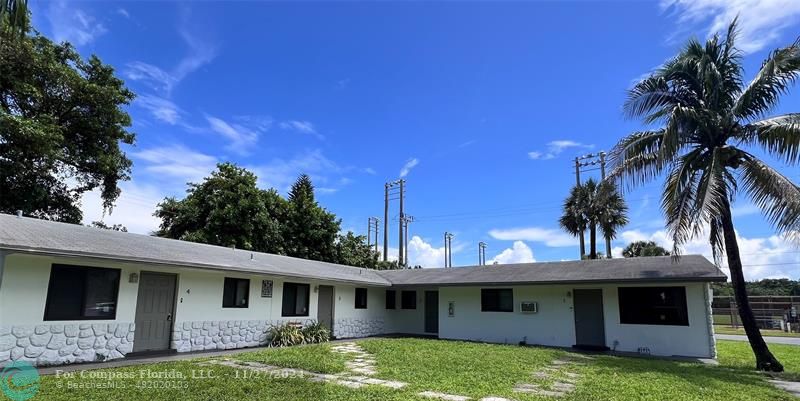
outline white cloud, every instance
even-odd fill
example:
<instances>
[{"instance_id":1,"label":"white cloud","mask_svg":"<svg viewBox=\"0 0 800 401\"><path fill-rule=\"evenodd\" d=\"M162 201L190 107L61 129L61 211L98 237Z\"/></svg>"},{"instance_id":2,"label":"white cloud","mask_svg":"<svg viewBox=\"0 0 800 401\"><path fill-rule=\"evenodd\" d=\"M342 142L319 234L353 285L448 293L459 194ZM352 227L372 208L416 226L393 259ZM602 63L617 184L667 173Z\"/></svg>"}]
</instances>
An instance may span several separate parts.
<instances>
[{"instance_id":1,"label":"white cloud","mask_svg":"<svg viewBox=\"0 0 800 401\"><path fill-rule=\"evenodd\" d=\"M745 278L749 280L756 280L764 278L789 278L796 279L800 274L800 251L794 244L779 236L775 235L759 238L747 238L737 232L737 237ZM620 233L620 239L626 244L634 241L645 240L653 241L668 250L672 250L673 243L668 233L664 230L647 233L637 230L630 230ZM682 254L699 254L703 255L713 262L712 252L708 240L708 229L682 247ZM727 262L723 256L723 270L728 274ZM621 254L621 248L615 248L613 254L617 255Z\"/></svg>"},{"instance_id":2,"label":"white cloud","mask_svg":"<svg viewBox=\"0 0 800 401\"><path fill-rule=\"evenodd\" d=\"M229 123L219 118L211 116L205 116L208 122L211 130L221 135L230 141L228 149L242 155L249 154L252 150L253 145L255 145L261 132L257 129L252 129L239 124Z\"/></svg>"},{"instance_id":3,"label":"white cloud","mask_svg":"<svg viewBox=\"0 0 800 401\"><path fill-rule=\"evenodd\" d=\"M420 237L415 235L409 240L408 247L409 266L414 266L418 265L427 268L438 267L442 267L444 264L445 247L441 247L437 248L426 242ZM455 248L454 246L453 253L457 252L456 246ZM396 255L397 250L393 251ZM392 255L391 249L389 255Z\"/></svg>"},{"instance_id":4,"label":"white cloud","mask_svg":"<svg viewBox=\"0 0 800 401\"><path fill-rule=\"evenodd\" d=\"M506 249L487 262L488 264L492 264L496 263L500 264L521 263L531 263L536 261L533 255L531 248L522 241L515 241L511 248Z\"/></svg>"},{"instance_id":5,"label":"white cloud","mask_svg":"<svg viewBox=\"0 0 800 401\"><path fill-rule=\"evenodd\" d=\"M524 241L538 242L543 243L549 247L561 247L576 246L578 243L578 239L569 235L561 230L536 227L525 227L521 228L501 229L493 229L489 231L489 235L494 238L499 240Z\"/></svg>"},{"instance_id":6,"label":"white cloud","mask_svg":"<svg viewBox=\"0 0 800 401\"><path fill-rule=\"evenodd\" d=\"M107 225L122 224L130 232L142 234L147 234L158 229L161 220L153 216L158 203L162 201L165 195L156 187L137 184L133 182L124 182L120 184L121 194L110 214L104 213L99 189L84 194L80 204L83 214L83 224L89 224L94 221L104 221Z\"/></svg>"},{"instance_id":7,"label":"white cloud","mask_svg":"<svg viewBox=\"0 0 800 401\"><path fill-rule=\"evenodd\" d=\"M216 168L217 161L216 157L194 151L182 145L177 144L169 146L149 148L132 154L133 160L144 162L142 166L136 168L152 174L156 177L163 179L179 180L176 184L184 184L188 182L199 182Z\"/></svg>"},{"instance_id":8,"label":"white cloud","mask_svg":"<svg viewBox=\"0 0 800 401\"><path fill-rule=\"evenodd\" d=\"M724 32L732 20L739 15L739 40L737 45L744 53L751 53L772 45L781 45L777 41L785 29L791 26L796 25L800 16L800 1L794 0L661 0L661 9L673 11L678 17L678 24L685 30L698 25L704 25L709 36L718 32Z\"/></svg>"},{"instance_id":9,"label":"white cloud","mask_svg":"<svg viewBox=\"0 0 800 401\"><path fill-rule=\"evenodd\" d=\"M174 126L181 118L182 110L173 102L167 99L151 95L140 95L135 99L134 103L139 106L147 110L157 119Z\"/></svg>"},{"instance_id":10,"label":"white cloud","mask_svg":"<svg viewBox=\"0 0 800 401\"><path fill-rule=\"evenodd\" d=\"M331 193L330 189L337 187L325 185L331 181L329 177L343 174L348 170L329 159L320 150L316 149L301 153L290 159L274 159L266 164L247 167L258 176L260 185L266 188L275 188L280 191L286 191L301 173L309 174L318 189ZM340 180L333 185L344 183Z\"/></svg>"},{"instance_id":11,"label":"white cloud","mask_svg":"<svg viewBox=\"0 0 800 401\"><path fill-rule=\"evenodd\" d=\"M76 46L83 46L93 41L98 37L107 32L105 26L88 13L81 9L77 8L75 3L68 3L62 0L51 2L44 15L50 23L52 34L56 42L68 41Z\"/></svg>"},{"instance_id":12,"label":"white cloud","mask_svg":"<svg viewBox=\"0 0 800 401\"><path fill-rule=\"evenodd\" d=\"M373 168L369 167L363 169L364 172L371 175L375 175L376 173L376 172Z\"/></svg>"},{"instance_id":13,"label":"white cloud","mask_svg":"<svg viewBox=\"0 0 800 401\"><path fill-rule=\"evenodd\" d=\"M126 9L122 8L119 8L116 10L117 14L118 14L126 18L130 18L130 14L129 13Z\"/></svg>"},{"instance_id":14,"label":"white cloud","mask_svg":"<svg viewBox=\"0 0 800 401\"><path fill-rule=\"evenodd\" d=\"M140 61L137 61L127 64L124 74L128 79L135 81L140 81L149 85L154 89L158 91L162 91L168 95L171 94L172 90L188 75L214 59L217 53L216 48L206 40L199 39L189 32L184 23L179 29L179 34L189 48L189 52L172 68L168 71L154 65Z\"/></svg>"},{"instance_id":15,"label":"white cloud","mask_svg":"<svg viewBox=\"0 0 800 401\"><path fill-rule=\"evenodd\" d=\"M571 140L556 140L548 143L547 146L546 151L532 151L528 152L528 157L533 160L548 160L553 159L566 150L571 148L584 149L590 149L595 146L591 144L585 144Z\"/></svg>"},{"instance_id":16,"label":"white cloud","mask_svg":"<svg viewBox=\"0 0 800 401\"><path fill-rule=\"evenodd\" d=\"M297 132L303 134L307 134L312 135L320 139L324 139L324 136L318 133L313 123L308 121L294 120L287 120L289 121L284 121L279 124L279 127L284 130L292 131Z\"/></svg>"},{"instance_id":17,"label":"white cloud","mask_svg":"<svg viewBox=\"0 0 800 401\"><path fill-rule=\"evenodd\" d=\"M400 178L406 177L413 168L419 164L419 160L416 158L410 158L404 165L401 169L399 175Z\"/></svg>"}]
</instances>

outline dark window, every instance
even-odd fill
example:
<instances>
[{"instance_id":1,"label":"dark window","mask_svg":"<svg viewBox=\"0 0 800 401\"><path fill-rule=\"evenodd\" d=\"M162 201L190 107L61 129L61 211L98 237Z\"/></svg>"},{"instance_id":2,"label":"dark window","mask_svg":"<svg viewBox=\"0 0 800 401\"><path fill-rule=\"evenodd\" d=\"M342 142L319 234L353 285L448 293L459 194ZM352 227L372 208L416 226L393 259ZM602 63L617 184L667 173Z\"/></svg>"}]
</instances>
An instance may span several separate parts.
<instances>
[{"instance_id":1,"label":"dark window","mask_svg":"<svg viewBox=\"0 0 800 401\"><path fill-rule=\"evenodd\" d=\"M355 309L367 309L367 288L355 288Z\"/></svg>"},{"instance_id":2,"label":"dark window","mask_svg":"<svg viewBox=\"0 0 800 401\"><path fill-rule=\"evenodd\" d=\"M620 323L625 324L668 325L689 326L688 319L685 287L618 287L620 314Z\"/></svg>"},{"instance_id":3,"label":"dark window","mask_svg":"<svg viewBox=\"0 0 800 401\"><path fill-rule=\"evenodd\" d=\"M246 308L248 307L250 279L227 278L227 276L224 280L223 305L224 308Z\"/></svg>"},{"instance_id":4,"label":"dark window","mask_svg":"<svg viewBox=\"0 0 800 401\"><path fill-rule=\"evenodd\" d=\"M388 309L396 309L396 291L394 290L386 290L386 304L385 308Z\"/></svg>"},{"instance_id":5,"label":"dark window","mask_svg":"<svg viewBox=\"0 0 800 401\"><path fill-rule=\"evenodd\" d=\"M46 301L44 320L48 321L61 320L76 320L115 319L118 296L120 276L120 269L115 269L75 266L54 264L52 266Z\"/></svg>"},{"instance_id":6,"label":"dark window","mask_svg":"<svg viewBox=\"0 0 800 401\"><path fill-rule=\"evenodd\" d=\"M416 303L417 301L416 296L416 291L401 291L401 309L416 309Z\"/></svg>"},{"instance_id":7,"label":"dark window","mask_svg":"<svg viewBox=\"0 0 800 401\"><path fill-rule=\"evenodd\" d=\"M283 292L282 315L290 317L295 316L309 316L309 291L310 287L308 284L288 283L289 282L283 284Z\"/></svg>"},{"instance_id":8,"label":"dark window","mask_svg":"<svg viewBox=\"0 0 800 401\"><path fill-rule=\"evenodd\" d=\"M513 293L512 289L481 289L481 311L486 312L513 312L514 308Z\"/></svg>"}]
</instances>

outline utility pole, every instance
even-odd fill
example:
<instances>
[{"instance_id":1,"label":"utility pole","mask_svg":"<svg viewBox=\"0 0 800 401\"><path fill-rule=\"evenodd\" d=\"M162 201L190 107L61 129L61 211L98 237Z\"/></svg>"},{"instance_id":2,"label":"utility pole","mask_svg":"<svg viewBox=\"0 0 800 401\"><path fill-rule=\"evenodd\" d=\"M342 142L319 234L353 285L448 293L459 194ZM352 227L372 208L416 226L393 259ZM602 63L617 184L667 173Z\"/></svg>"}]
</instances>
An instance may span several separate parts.
<instances>
[{"instance_id":1,"label":"utility pole","mask_svg":"<svg viewBox=\"0 0 800 401\"><path fill-rule=\"evenodd\" d=\"M384 211L384 215L383 246L383 260L384 262L388 261L388 226L389 218L388 220L389 198L389 192L390 184L385 182L385 196Z\"/></svg>"},{"instance_id":2,"label":"utility pole","mask_svg":"<svg viewBox=\"0 0 800 401\"><path fill-rule=\"evenodd\" d=\"M404 259L407 265L409 263L408 256L408 223L413 222L415 221L414 217L409 215L406 215L403 221L404 231L404 246L405 244L404 253Z\"/></svg>"},{"instance_id":3,"label":"utility pole","mask_svg":"<svg viewBox=\"0 0 800 401\"><path fill-rule=\"evenodd\" d=\"M399 233L398 242L399 242L398 265L402 267L406 264L404 246L404 227L405 223L404 204L404 200L405 180L402 179L398 180L399 186L399 228L398 235Z\"/></svg>"},{"instance_id":4,"label":"utility pole","mask_svg":"<svg viewBox=\"0 0 800 401\"><path fill-rule=\"evenodd\" d=\"M368 246L374 245L375 252L378 253L378 242L379 220L377 217L369 217L368 222L369 227L368 228ZM371 243L373 238L374 234L374 244Z\"/></svg>"},{"instance_id":5,"label":"utility pole","mask_svg":"<svg viewBox=\"0 0 800 401\"><path fill-rule=\"evenodd\" d=\"M599 165L599 168L601 176L601 181L606 179L606 173L605 169L606 165L606 154L603 150L595 154L589 154L575 158L575 167L576 181L577 185L581 186L580 175L582 167L592 167L591 169L582 171L589 171L598 170L593 167ZM606 258L611 258L611 242L610 238L605 238ZM585 255L585 245L583 232L580 236L580 244L581 260Z\"/></svg>"},{"instance_id":6,"label":"utility pole","mask_svg":"<svg viewBox=\"0 0 800 401\"><path fill-rule=\"evenodd\" d=\"M448 232L444 232L445 252L445 267L448 268L452 267L452 250L451 248L452 244L452 240L453 234Z\"/></svg>"},{"instance_id":7,"label":"utility pole","mask_svg":"<svg viewBox=\"0 0 800 401\"><path fill-rule=\"evenodd\" d=\"M487 245L486 243L481 241L478 245L479 251L479 265L484 265L486 264L485 257L485 249Z\"/></svg>"},{"instance_id":8,"label":"utility pole","mask_svg":"<svg viewBox=\"0 0 800 401\"><path fill-rule=\"evenodd\" d=\"M585 253L585 245L584 230L581 230L579 237L580 257L581 261L584 257ZM581 168L580 158L576 157L575 160L575 165L576 185L579 186L581 185L580 174L580 166Z\"/></svg>"}]
</instances>

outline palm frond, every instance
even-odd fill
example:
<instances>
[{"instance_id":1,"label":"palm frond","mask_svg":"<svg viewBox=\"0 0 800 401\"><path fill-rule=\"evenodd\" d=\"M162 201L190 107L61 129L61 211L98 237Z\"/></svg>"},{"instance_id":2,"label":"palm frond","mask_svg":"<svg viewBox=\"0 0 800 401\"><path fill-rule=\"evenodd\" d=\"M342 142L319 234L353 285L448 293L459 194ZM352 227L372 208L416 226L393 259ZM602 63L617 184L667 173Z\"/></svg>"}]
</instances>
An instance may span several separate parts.
<instances>
[{"instance_id":1,"label":"palm frond","mask_svg":"<svg viewBox=\"0 0 800 401\"><path fill-rule=\"evenodd\" d=\"M696 227L693 223L697 217L693 206L697 197L697 178L699 171L693 165L693 160L701 155L701 149L696 149L679 158L672 164L672 168L667 178L662 194L662 206L667 222L667 228L673 240L673 253L679 254L681 245L693 238L697 234Z\"/></svg>"},{"instance_id":2,"label":"palm frond","mask_svg":"<svg viewBox=\"0 0 800 401\"><path fill-rule=\"evenodd\" d=\"M658 158L658 150L661 145L665 130L636 132L624 138L610 151L608 160L610 168L610 172L607 179L611 181L621 180L627 183L629 187L634 187L647 182L658 176L664 168L664 163Z\"/></svg>"},{"instance_id":3,"label":"palm frond","mask_svg":"<svg viewBox=\"0 0 800 401\"><path fill-rule=\"evenodd\" d=\"M755 142L762 146L768 153L782 160L791 165L796 165L800 160L800 113L792 113L783 115L754 122L742 128L743 132L739 137L746 142Z\"/></svg>"},{"instance_id":4,"label":"palm frond","mask_svg":"<svg viewBox=\"0 0 800 401\"><path fill-rule=\"evenodd\" d=\"M731 113L738 119L749 119L761 117L771 110L777 103L780 96L786 93L788 89L797 79L800 72L800 39L789 46L773 51L763 63L759 72L746 88L738 95Z\"/></svg>"},{"instance_id":5,"label":"palm frond","mask_svg":"<svg viewBox=\"0 0 800 401\"><path fill-rule=\"evenodd\" d=\"M761 209L771 224L780 232L787 233L800 230L800 188L790 180L782 174L748 153L742 152L744 156L740 165L741 177L745 191L749 194L753 203Z\"/></svg>"}]
</instances>

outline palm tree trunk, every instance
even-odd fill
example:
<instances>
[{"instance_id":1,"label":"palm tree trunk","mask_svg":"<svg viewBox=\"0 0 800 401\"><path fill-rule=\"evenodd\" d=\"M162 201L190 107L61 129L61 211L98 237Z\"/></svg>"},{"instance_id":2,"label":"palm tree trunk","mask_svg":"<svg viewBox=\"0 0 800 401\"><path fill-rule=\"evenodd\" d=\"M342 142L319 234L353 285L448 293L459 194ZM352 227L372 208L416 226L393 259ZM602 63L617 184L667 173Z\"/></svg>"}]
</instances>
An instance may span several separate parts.
<instances>
[{"instance_id":1,"label":"palm tree trunk","mask_svg":"<svg viewBox=\"0 0 800 401\"><path fill-rule=\"evenodd\" d=\"M605 257L608 259L612 258L611 252L612 254L611 242L611 238L608 236L604 236L606 248L606 253Z\"/></svg>"},{"instance_id":2,"label":"palm tree trunk","mask_svg":"<svg viewBox=\"0 0 800 401\"><path fill-rule=\"evenodd\" d=\"M590 252L589 259L597 259L596 244L596 236L597 226L595 222L591 222L590 225Z\"/></svg>"},{"instance_id":3,"label":"palm tree trunk","mask_svg":"<svg viewBox=\"0 0 800 401\"><path fill-rule=\"evenodd\" d=\"M585 233L585 228L582 228L579 236L580 242L579 240L580 246L580 259L582 260L584 257L586 253L585 252L585 237L584 239Z\"/></svg>"},{"instance_id":4,"label":"palm tree trunk","mask_svg":"<svg viewBox=\"0 0 800 401\"><path fill-rule=\"evenodd\" d=\"M763 338L758 327L748 299L737 240L736 238L730 210L730 205L726 205L726 208L721 217L724 236L725 247L735 299L741 321L756 359L756 368L760 370L778 372L782 372L784 369L781 363L773 356Z\"/></svg>"}]
</instances>

